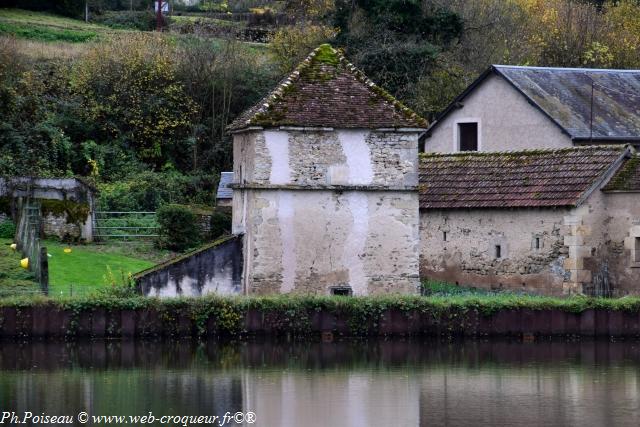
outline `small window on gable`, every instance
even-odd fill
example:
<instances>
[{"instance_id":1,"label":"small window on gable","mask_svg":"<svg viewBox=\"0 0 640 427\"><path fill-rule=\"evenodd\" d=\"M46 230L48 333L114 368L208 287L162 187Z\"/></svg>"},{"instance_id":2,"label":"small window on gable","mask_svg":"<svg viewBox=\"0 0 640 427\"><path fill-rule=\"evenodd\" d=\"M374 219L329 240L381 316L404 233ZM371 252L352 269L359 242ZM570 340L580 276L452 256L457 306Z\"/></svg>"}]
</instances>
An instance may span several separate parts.
<instances>
[{"instance_id":1,"label":"small window on gable","mask_svg":"<svg viewBox=\"0 0 640 427\"><path fill-rule=\"evenodd\" d=\"M443 231L443 241L447 241L447 232L445 231Z\"/></svg>"},{"instance_id":2,"label":"small window on gable","mask_svg":"<svg viewBox=\"0 0 640 427\"><path fill-rule=\"evenodd\" d=\"M500 245L495 245L494 252L495 258L501 258L502 256L502 246Z\"/></svg>"},{"instance_id":3,"label":"small window on gable","mask_svg":"<svg viewBox=\"0 0 640 427\"><path fill-rule=\"evenodd\" d=\"M539 250L541 247L540 237L535 237L534 244L534 248L537 250Z\"/></svg>"},{"instance_id":4,"label":"small window on gable","mask_svg":"<svg viewBox=\"0 0 640 427\"><path fill-rule=\"evenodd\" d=\"M458 143L459 151L478 151L478 123L474 122L468 123L458 123Z\"/></svg>"}]
</instances>

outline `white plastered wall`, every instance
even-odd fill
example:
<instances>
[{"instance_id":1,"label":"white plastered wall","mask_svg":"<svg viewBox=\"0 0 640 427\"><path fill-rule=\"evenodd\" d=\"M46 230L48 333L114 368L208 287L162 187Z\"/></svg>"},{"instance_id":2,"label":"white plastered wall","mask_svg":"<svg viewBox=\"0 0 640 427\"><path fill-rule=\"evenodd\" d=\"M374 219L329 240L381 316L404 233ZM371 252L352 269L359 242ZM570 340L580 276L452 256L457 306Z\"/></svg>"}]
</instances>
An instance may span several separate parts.
<instances>
[{"instance_id":1,"label":"white plastered wall","mask_svg":"<svg viewBox=\"0 0 640 427\"><path fill-rule=\"evenodd\" d=\"M539 110L528 102L526 98L501 77L491 74L462 101L463 107L450 112L433 131L431 137L426 138L425 152L452 152L457 145L457 123L468 121L479 123L479 146L481 151L511 151L527 149L564 148L572 146L571 139L556 125Z\"/></svg>"}]
</instances>

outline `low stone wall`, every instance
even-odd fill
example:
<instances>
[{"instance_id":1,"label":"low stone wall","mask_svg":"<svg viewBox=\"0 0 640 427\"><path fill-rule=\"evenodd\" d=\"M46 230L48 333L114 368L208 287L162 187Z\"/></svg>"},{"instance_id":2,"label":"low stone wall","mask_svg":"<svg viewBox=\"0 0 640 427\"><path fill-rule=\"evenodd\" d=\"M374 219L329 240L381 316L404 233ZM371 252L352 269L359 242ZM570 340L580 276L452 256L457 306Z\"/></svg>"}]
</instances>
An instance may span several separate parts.
<instances>
[{"instance_id":1,"label":"low stone wall","mask_svg":"<svg viewBox=\"0 0 640 427\"><path fill-rule=\"evenodd\" d=\"M175 303L139 308L125 308L113 309L87 304L77 308L65 308L51 304L28 307L14 306L0 307L0 338L90 337L97 338L153 337L187 337L227 335L232 332L240 336L262 335L297 336L303 339L332 338L336 336L394 336L475 337L508 336L529 338L537 336L640 337L640 311L587 309L579 313L566 312L559 309L523 309L501 310L487 316L476 310L456 310L437 315L413 310L385 309L375 321L371 318L363 321L359 315L334 309L311 309L305 312L292 313L287 309L249 309L241 313L234 312L230 305L221 304L213 311L198 311L204 306L175 301Z\"/></svg>"},{"instance_id":2,"label":"low stone wall","mask_svg":"<svg viewBox=\"0 0 640 427\"><path fill-rule=\"evenodd\" d=\"M82 234L81 232L81 228L78 224L68 223L66 214L56 215L49 213L43 219L43 231L45 236L49 237L54 236L60 239L70 239L75 240L80 238Z\"/></svg>"}]
</instances>

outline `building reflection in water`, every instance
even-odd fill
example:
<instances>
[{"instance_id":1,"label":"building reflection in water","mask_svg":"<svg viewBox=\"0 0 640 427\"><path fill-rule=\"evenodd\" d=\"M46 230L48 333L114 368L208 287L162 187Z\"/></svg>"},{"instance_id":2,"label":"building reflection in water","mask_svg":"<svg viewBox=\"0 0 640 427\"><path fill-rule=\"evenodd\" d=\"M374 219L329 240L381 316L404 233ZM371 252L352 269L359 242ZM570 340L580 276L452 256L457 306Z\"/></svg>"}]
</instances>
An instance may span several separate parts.
<instances>
[{"instance_id":1,"label":"building reflection in water","mask_svg":"<svg viewBox=\"0 0 640 427\"><path fill-rule=\"evenodd\" d=\"M496 425L603 425L640 423L639 373L640 347L637 343L586 342L581 343L549 342L528 343L466 341L457 343L390 341L289 344L284 343L200 344L191 341L171 342L98 342L83 343L2 343L0 350L0 410L68 415L83 411L98 415L206 415L253 411L258 418L257 426L359 426Z\"/></svg>"}]
</instances>

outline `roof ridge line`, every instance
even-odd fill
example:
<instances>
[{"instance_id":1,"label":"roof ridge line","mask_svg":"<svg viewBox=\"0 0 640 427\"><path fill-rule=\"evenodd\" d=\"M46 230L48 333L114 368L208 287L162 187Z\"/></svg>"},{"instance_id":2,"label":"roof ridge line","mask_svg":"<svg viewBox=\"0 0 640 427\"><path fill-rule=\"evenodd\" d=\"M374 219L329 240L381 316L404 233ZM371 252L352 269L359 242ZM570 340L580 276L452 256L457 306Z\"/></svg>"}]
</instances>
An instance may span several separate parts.
<instances>
[{"instance_id":1,"label":"roof ridge line","mask_svg":"<svg viewBox=\"0 0 640 427\"><path fill-rule=\"evenodd\" d=\"M536 154L544 154L574 151L606 150L611 151L622 151L626 149L628 145L616 145L608 144L606 145L598 145L580 146L557 148L532 148L520 150L481 151L464 151L447 153L439 152L421 152L419 156L426 157L462 156L487 156L491 155Z\"/></svg>"},{"instance_id":2,"label":"roof ridge line","mask_svg":"<svg viewBox=\"0 0 640 427\"><path fill-rule=\"evenodd\" d=\"M428 128L429 122L405 105L384 89L376 84L346 58L342 50L335 48L326 42L316 48L277 84L275 88L266 95L253 107L248 110L252 110L250 116L241 122L236 121L246 113L243 113L226 128L230 130L238 130L252 125L257 116L267 113L274 103L285 96L287 88L299 81L305 70L314 65L317 57L328 50L335 59L322 62L333 65L341 65L359 82L383 102L388 104L406 119L421 127Z\"/></svg>"},{"instance_id":3,"label":"roof ridge line","mask_svg":"<svg viewBox=\"0 0 640 427\"><path fill-rule=\"evenodd\" d=\"M400 101L386 90L371 80L365 73L350 62L344 55L341 49L333 48L330 44L326 43L315 49L317 50L323 47L330 47L338 57L339 61L344 63L352 74L362 83L368 86L377 95L381 96L385 101L389 102L411 119L428 127L428 121L416 113L410 108Z\"/></svg>"},{"instance_id":4,"label":"roof ridge line","mask_svg":"<svg viewBox=\"0 0 640 427\"><path fill-rule=\"evenodd\" d=\"M531 69L562 71L574 71L597 72L619 72L640 73L640 69L618 69L596 68L589 68L567 67L557 67L535 66L512 65L504 64L492 64L491 67L505 68L526 69Z\"/></svg>"}]
</instances>

